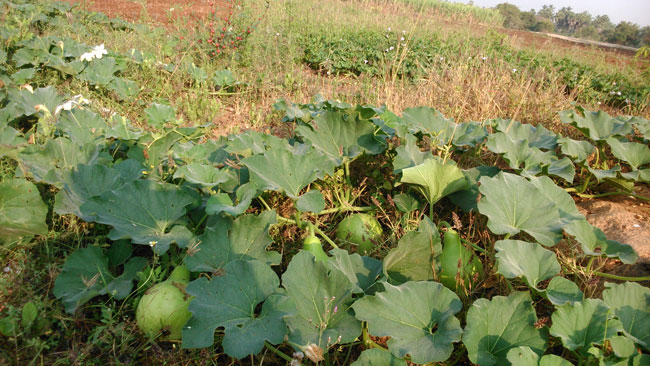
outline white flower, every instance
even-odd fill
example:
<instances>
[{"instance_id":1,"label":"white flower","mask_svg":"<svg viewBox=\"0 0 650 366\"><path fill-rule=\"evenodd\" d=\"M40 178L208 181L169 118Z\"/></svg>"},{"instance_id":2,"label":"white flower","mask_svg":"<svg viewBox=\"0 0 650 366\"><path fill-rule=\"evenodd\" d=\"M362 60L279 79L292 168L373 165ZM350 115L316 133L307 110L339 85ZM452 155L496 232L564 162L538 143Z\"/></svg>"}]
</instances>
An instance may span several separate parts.
<instances>
[{"instance_id":1,"label":"white flower","mask_svg":"<svg viewBox=\"0 0 650 366\"><path fill-rule=\"evenodd\" d=\"M392 45L389 49L389 50L393 50L394 48Z\"/></svg>"},{"instance_id":2,"label":"white flower","mask_svg":"<svg viewBox=\"0 0 650 366\"><path fill-rule=\"evenodd\" d=\"M80 106L84 104L88 104L91 102L90 101L86 99L80 94L72 97L71 99L64 103L56 107L54 115L58 115L62 110L66 110L69 111L75 106Z\"/></svg>"},{"instance_id":3,"label":"white flower","mask_svg":"<svg viewBox=\"0 0 650 366\"><path fill-rule=\"evenodd\" d=\"M444 57L440 57L440 61L444 61L446 59Z\"/></svg>"},{"instance_id":4,"label":"white flower","mask_svg":"<svg viewBox=\"0 0 650 366\"><path fill-rule=\"evenodd\" d=\"M95 46L90 52L87 52L81 55L80 60L83 61L90 61L96 58L99 59L103 57L101 56L108 54L108 51L105 49L104 44L100 44L102 45Z\"/></svg>"},{"instance_id":5,"label":"white flower","mask_svg":"<svg viewBox=\"0 0 650 366\"><path fill-rule=\"evenodd\" d=\"M9 266L7 266L3 268L3 272L6 273L12 272L11 271L11 267Z\"/></svg>"},{"instance_id":6,"label":"white flower","mask_svg":"<svg viewBox=\"0 0 650 366\"><path fill-rule=\"evenodd\" d=\"M400 37L400 40L403 41L406 39L404 37Z\"/></svg>"},{"instance_id":7,"label":"white flower","mask_svg":"<svg viewBox=\"0 0 650 366\"><path fill-rule=\"evenodd\" d=\"M517 71L516 67L515 69L514 67L512 70L513 73L516 73Z\"/></svg>"},{"instance_id":8,"label":"white flower","mask_svg":"<svg viewBox=\"0 0 650 366\"><path fill-rule=\"evenodd\" d=\"M168 10L171 12L172 12L176 9L173 7L172 7Z\"/></svg>"},{"instance_id":9,"label":"white flower","mask_svg":"<svg viewBox=\"0 0 650 366\"><path fill-rule=\"evenodd\" d=\"M364 59L364 64L367 64L368 62L368 60L366 59Z\"/></svg>"},{"instance_id":10,"label":"white flower","mask_svg":"<svg viewBox=\"0 0 650 366\"><path fill-rule=\"evenodd\" d=\"M484 56L480 58L483 60L484 61L488 60L487 59L487 57Z\"/></svg>"},{"instance_id":11,"label":"white flower","mask_svg":"<svg viewBox=\"0 0 650 366\"><path fill-rule=\"evenodd\" d=\"M621 96L621 92L619 91L618 91L615 93L619 96Z\"/></svg>"},{"instance_id":12,"label":"white flower","mask_svg":"<svg viewBox=\"0 0 650 366\"><path fill-rule=\"evenodd\" d=\"M279 31L277 34L276 32L276 36L280 36L280 35Z\"/></svg>"},{"instance_id":13,"label":"white flower","mask_svg":"<svg viewBox=\"0 0 650 366\"><path fill-rule=\"evenodd\" d=\"M599 101L598 100L597 105L601 105L601 102Z\"/></svg>"},{"instance_id":14,"label":"white flower","mask_svg":"<svg viewBox=\"0 0 650 366\"><path fill-rule=\"evenodd\" d=\"M391 31L391 27L389 27L386 29L390 32Z\"/></svg>"}]
</instances>

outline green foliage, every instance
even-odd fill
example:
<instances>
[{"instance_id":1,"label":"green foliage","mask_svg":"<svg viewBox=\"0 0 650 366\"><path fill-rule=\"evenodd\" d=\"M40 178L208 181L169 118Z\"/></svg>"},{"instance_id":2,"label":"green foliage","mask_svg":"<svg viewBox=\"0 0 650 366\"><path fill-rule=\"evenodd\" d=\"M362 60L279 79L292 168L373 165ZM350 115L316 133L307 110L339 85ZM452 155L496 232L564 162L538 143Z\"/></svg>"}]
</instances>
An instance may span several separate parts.
<instances>
[{"instance_id":1,"label":"green foliage","mask_svg":"<svg viewBox=\"0 0 650 366\"><path fill-rule=\"evenodd\" d=\"M46 235L48 231L48 227L45 220L48 212L48 207L43 201L36 186L32 183L23 179L12 179L0 183L0 242L5 245L11 245L21 241L30 241L34 235Z\"/></svg>"},{"instance_id":2,"label":"green foliage","mask_svg":"<svg viewBox=\"0 0 650 366\"><path fill-rule=\"evenodd\" d=\"M543 248L537 244L514 240L503 240L495 242L495 249L498 253L495 256L497 260L498 268L498 272L507 278L523 277L527 284L532 288L536 288L539 283L558 274L561 269L556 257L555 253Z\"/></svg>"},{"instance_id":3,"label":"green foliage","mask_svg":"<svg viewBox=\"0 0 650 366\"><path fill-rule=\"evenodd\" d=\"M412 167L403 170L401 182L415 185L416 189L421 193L430 205L433 205L442 198L452 193L468 188L468 184L462 171L452 162L448 162L444 163L437 159L428 159L422 164Z\"/></svg>"},{"instance_id":4,"label":"green foliage","mask_svg":"<svg viewBox=\"0 0 650 366\"><path fill-rule=\"evenodd\" d=\"M118 276L113 275L109 268L109 259L99 247L91 246L91 247L79 249L71 254L67 259L61 273L55 281L53 292L57 299L61 299L67 312L73 314L77 308L96 296L106 294L118 299L124 299L130 294L133 286L132 281L137 277L137 273L145 267L146 259L142 257L133 257L125 264L122 274Z\"/></svg>"},{"instance_id":5,"label":"green foliage","mask_svg":"<svg viewBox=\"0 0 650 366\"><path fill-rule=\"evenodd\" d=\"M189 308L193 316L183 329L183 348L209 347L213 344L214 332L217 327L224 327L226 334L222 342L226 353L238 359L260 352L266 340L274 344L281 343L287 331L282 319L284 313L276 309L269 299L279 288L279 279L269 266L259 261L237 261L229 262L225 267L223 276L217 276L210 280L199 278L188 285L187 292L195 297ZM256 306L264 301L260 315L255 313Z\"/></svg>"},{"instance_id":6,"label":"green foliage","mask_svg":"<svg viewBox=\"0 0 650 366\"><path fill-rule=\"evenodd\" d=\"M610 307L621 322L623 330L627 336L647 350L650 349L650 335L646 330L650 324L650 290L646 287L641 286L635 283L628 282L621 284L616 284L610 283L606 284L606 289L603 293L603 301Z\"/></svg>"},{"instance_id":7,"label":"green foliage","mask_svg":"<svg viewBox=\"0 0 650 366\"><path fill-rule=\"evenodd\" d=\"M138 180L124 185L116 190L106 192L96 197L90 198L81 207L82 214L87 217L96 217L96 221L113 227L108 237L114 240L130 238L134 243L148 245L161 254L167 251L171 243L175 243L180 247L185 247L190 241L193 235L185 226L175 224L177 220L186 214L186 207L195 201L195 193L173 185L157 183L150 181Z\"/></svg>"},{"instance_id":8,"label":"green foliage","mask_svg":"<svg viewBox=\"0 0 650 366\"><path fill-rule=\"evenodd\" d=\"M437 282L417 282L411 281L398 286L384 285L384 291L371 296L365 297L356 302L353 307L357 318L368 322L370 333L377 336L391 336L387 346L394 356L401 358L408 354L413 362L421 364L432 362L444 361L449 358L453 349L453 343L460 341L462 331L459 321L454 315L461 310L462 304L455 294ZM409 312L402 311L404 302L409 303Z\"/></svg>"},{"instance_id":9,"label":"green foliage","mask_svg":"<svg viewBox=\"0 0 650 366\"><path fill-rule=\"evenodd\" d=\"M543 332L535 328L534 324L537 320L530 296L527 292L515 292L507 297L497 296L491 300L483 299L476 300L468 311L466 321L467 325L464 330L463 342L467 348L469 359L474 363L488 366L501 364L505 363L510 350L522 346L528 346L538 355L542 353L545 347L546 340Z\"/></svg>"},{"instance_id":10,"label":"green foliage","mask_svg":"<svg viewBox=\"0 0 650 366\"><path fill-rule=\"evenodd\" d=\"M550 334L559 337L566 348L570 350L578 350L585 355L592 345L602 345L605 340L617 334L620 329L620 323L614 320L610 320L610 311L607 306L602 300L596 299L586 299L581 302L569 303L562 305L553 313L552 318L553 324L550 329Z\"/></svg>"},{"instance_id":11,"label":"green foliage","mask_svg":"<svg viewBox=\"0 0 650 366\"><path fill-rule=\"evenodd\" d=\"M540 243L547 246L553 246L561 239L561 224L558 210L552 202L543 196L535 186L524 178L508 173L500 173L493 178L481 177L479 190L484 197L478 204L478 208L481 213L489 217L488 226L492 232L499 234L508 234L513 235L523 231L531 235Z\"/></svg>"}]
</instances>

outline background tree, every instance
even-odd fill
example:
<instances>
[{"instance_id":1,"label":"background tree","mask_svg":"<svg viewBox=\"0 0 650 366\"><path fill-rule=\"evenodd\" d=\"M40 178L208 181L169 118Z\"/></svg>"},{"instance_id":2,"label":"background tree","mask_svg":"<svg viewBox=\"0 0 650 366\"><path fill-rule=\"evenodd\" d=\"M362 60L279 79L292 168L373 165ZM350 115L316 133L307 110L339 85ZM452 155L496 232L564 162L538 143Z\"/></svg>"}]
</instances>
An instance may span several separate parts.
<instances>
[{"instance_id":1,"label":"background tree","mask_svg":"<svg viewBox=\"0 0 650 366\"><path fill-rule=\"evenodd\" d=\"M555 12L555 7L552 5L543 5L541 9L538 11L537 15L552 21L554 20Z\"/></svg>"},{"instance_id":2,"label":"background tree","mask_svg":"<svg viewBox=\"0 0 650 366\"><path fill-rule=\"evenodd\" d=\"M518 29L523 29L523 23L521 19L521 12L519 8L515 5L507 3L501 3L496 6L496 8L501 14L504 18L504 27Z\"/></svg>"}]
</instances>

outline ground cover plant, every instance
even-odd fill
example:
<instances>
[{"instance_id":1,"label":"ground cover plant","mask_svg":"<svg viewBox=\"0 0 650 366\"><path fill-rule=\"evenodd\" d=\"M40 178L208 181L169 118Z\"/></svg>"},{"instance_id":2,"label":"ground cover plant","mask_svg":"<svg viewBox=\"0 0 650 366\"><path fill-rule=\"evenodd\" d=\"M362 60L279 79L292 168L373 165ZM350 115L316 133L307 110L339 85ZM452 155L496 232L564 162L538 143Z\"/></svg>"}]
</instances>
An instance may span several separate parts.
<instances>
[{"instance_id":1,"label":"ground cover plant","mask_svg":"<svg viewBox=\"0 0 650 366\"><path fill-rule=\"evenodd\" d=\"M554 111L555 125L521 123L514 118L454 119L427 105L395 109L379 104L343 101L317 96L305 103L285 98L272 103L275 133L249 130L214 136L215 125L205 117L223 108L222 99L239 100L257 84L221 67L228 62L243 68L259 43L265 14L274 10L263 4L249 36L217 58L216 51L197 46L207 33L180 37L58 3L3 1L0 110L0 224L3 265L0 313L0 360L12 364L297 364L352 365L460 364L641 365L649 363L650 289L637 284L650 278L614 275L604 270L607 263L633 264L639 257L630 245L609 239L578 210L573 199L625 196L647 203L650 199L637 189L650 183L650 122L642 116L608 113L577 106ZM332 70L302 59L312 51L316 58L325 51L308 26L295 39L299 46L295 61L331 74L346 73L406 85L433 74L421 71L445 61L447 72L458 66L451 55L428 49L432 45L446 46L382 28L374 60L360 49L345 48L345 54L371 58ZM93 33L126 39L148 33L159 39L155 49L118 49L91 41ZM389 61L384 42L418 46ZM630 104L601 99L615 108L631 111ZM501 49L488 36L479 49ZM343 33L364 40L376 33ZM560 79L549 78L539 81L546 89ZM506 55L502 67L514 74ZM479 57L465 68L486 62ZM337 46L353 47L350 38ZM227 10L223 22L235 20ZM321 40L336 43L327 33Z\"/></svg>"}]
</instances>

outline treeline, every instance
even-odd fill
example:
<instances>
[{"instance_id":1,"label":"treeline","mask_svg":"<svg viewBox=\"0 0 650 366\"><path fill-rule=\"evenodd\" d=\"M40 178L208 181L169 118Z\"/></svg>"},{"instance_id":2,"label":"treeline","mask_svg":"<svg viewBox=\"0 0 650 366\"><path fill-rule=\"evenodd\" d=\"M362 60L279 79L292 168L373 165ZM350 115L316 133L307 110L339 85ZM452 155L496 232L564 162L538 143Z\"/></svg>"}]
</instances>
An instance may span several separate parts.
<instances>
[{"instance_id":1,"label":"treeline","mask_svg":"<svg viewBox=\"0 0 650 366\"><path fill-rule=\"evenodd\" d=\"M650 45L650 26L641 27L634 23L623 21L615 25L607 15L593 16L587 12L576 13L569 7L563 7L556 11L554 5L543 5L540 10L521 11L515 4L503 3L495 6L504 18L504 26L508 28L521 29L540 32L557 33L574 37L638 47L645 45Z\"/></svg>"}]
</instances>

